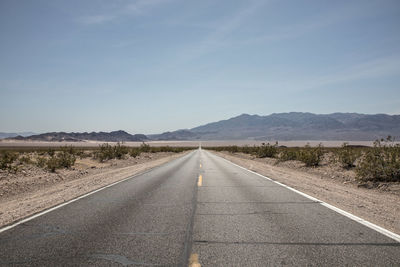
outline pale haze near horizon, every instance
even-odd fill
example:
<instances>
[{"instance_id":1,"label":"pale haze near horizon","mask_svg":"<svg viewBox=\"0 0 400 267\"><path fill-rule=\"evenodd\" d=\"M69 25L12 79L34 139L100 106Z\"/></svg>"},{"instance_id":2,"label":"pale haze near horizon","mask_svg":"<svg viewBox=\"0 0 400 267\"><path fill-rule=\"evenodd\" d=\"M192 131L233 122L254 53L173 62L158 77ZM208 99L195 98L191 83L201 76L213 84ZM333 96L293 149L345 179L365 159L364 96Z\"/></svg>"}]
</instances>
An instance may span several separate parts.
<instances>
[{"instance_id":1,"label":"pale haze near horizon","mask_svg":"<svg viewBox=\"0 0 400 267\"><path fill-rule=\"evenodd\" d=\"M99 131L125 130L131 133L155 133L193 127L246 113L264 115L272 113L296 111L319 113L347 112L400 114L400 1L189 1L179 0L63 1L59 0L25 1L1 0L0 5L0 132Z\"/></svg>"}]
</instances>

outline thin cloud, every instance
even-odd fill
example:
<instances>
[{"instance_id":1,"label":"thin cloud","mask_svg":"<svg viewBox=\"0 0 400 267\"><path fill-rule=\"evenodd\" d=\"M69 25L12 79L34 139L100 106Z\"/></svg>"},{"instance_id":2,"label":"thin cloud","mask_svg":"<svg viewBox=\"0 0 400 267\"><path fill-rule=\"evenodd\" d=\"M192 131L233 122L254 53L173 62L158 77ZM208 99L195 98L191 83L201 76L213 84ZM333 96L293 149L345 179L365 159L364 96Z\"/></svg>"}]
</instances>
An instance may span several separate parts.
<instances>
[{"instance_id":1,"label":"thin cloud","mask_svg":"<svg viewBox=\"0 0 400 267\"><path fill-rule=\"evenodd\" d=\"M381 79L387 77L400 75L400 55L395 55L372 59L344 68L337 72L323 75L293 78L293 76L284 80L279 79L267 81L259 81L253 80L249 82L243 82L240 80L235 80L231 79L228 84L227 82L215 83L214 86L231 90L243 91L244 90L262 90L281 90L288 93L305 92L316 89L321 90L325 90L328 86L349 84L356 81L361 82L373 79ZM201 88L202 84L198 86Z\"/></svg>"},{"instance_id":2,"label":"thin cloud","mask_svg":"<svg viewBox=\"0 0 400 267\"><path fill-rule=\"evenodd\" d=\"M129 40L125 41L121 41L116 43L112 45L112 47L117 48L123 48L135 45L136 43L137 45L137 41L135 40Z\"/></svg>"},{"instance_id":3,"label":"thin cloud","mask_svg":"<svg viewBox=\"0 0 400 267\"><path fill-rule=\"evenodd\" d=\"M226 45L225 39L228 35L232 33L238 28L250 17L263 5L265 4L265 1L252 1L248 6L243 9L239 10L237 13L230 16L230 19L224 21L218 26L198 44L188 48L187 51L182 53L183 56L182 61L189 61L216 50Z\"/></svg>"},{"instance_id":4,"label":"thin cloud","mask_svg":"<svg viewBox=\"0 0 400 267\"><path fill-rule=\"evenodd\" d=\"M171 0L139 0L135 2L128 5L124 8L125 12L136 15L140 15L147 11L148 10L167 3L173 1Z\"/></svg>"},{"instance_id":5,"label":"thin cloud","mask_svg":"<svg viewBox=\"0 0 400 267\"><path fill-rule=\"evenodd\" d=\"M400 56L392 56L388 57L385 57L372 60L355 65L345 70L332 75L323 76L317 79L310 84L309 88L313 88L321 86L353 81L357 80L361 80L375 78L387 77L388 76L400 74Z\"/></svg>"},{"instance_id":6,"label":"thin cloud","mask_svg":"<svg viewBox=\"0 0 400 267\"><path fill-rule=\"evenodd\" d=\"M82 16L77 19L78 22L87 25L92 25L108 23L119 18L126 16L132 16L143 15L147 13L148 11L157 7L165 4L175 0L138 0L121 6L114 11L110 11L110 14L101 14Z\"/></svg>"},{"instance_id":7,"label":"thin cloud","mask_svg":"<svg viewBox=\"0 0 400 267\"><path fill-rule=\"evenodd\" d=\"M78 22L79 22L86 25L90 25L101 24L112 21L114 18L115 20L115 16L109 15L93 15L91 16L85 16L78 18Z\"/></svg>"},{"instance_id":8,"label":"thin cloud","mask_svg":"<svg viewBox=\"0 0 400 267\"><path fill-rule=\"evenodd\" d=\"M331 12L320 14L303 21L299 21L288 25L283 25L274 29L272 32L244 40L238 40L234 42L234 44L241 45L250 45L256 43L264 43L280 41L294 39L302 36L328 27L340 23L344 23L347 21L357 18L365 17L373 14L377 7L377 3L367 3L363 5L363 12L360 12L360 8L359 5L353 4L347 4Z\"/></svg>"}]
</instances>

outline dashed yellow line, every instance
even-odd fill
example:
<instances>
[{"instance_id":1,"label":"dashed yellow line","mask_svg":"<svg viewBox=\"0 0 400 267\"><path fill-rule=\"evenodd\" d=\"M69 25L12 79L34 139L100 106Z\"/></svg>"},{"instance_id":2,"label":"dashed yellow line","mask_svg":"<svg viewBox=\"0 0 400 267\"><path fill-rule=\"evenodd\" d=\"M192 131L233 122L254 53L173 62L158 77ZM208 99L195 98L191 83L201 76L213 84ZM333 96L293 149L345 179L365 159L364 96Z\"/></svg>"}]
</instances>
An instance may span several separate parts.
<instances>
[{"instance_id":1,"label":"dashed yellow line","mask_svg":"<svg viewBox=\"0 0 400 267\"><path fill-rule=\"evenodd\" d=\"M200 168L202 168L202 164L200 162Z\"/></svg>"},{"instance_id":2,"label":"dashed yellow line","mask_svg":"<svg viewBox=\"0 0 400 267\"><path fill-rule=\"evenodd\" d=\"M189 259L189 267L201 267L201 266L198 260L198 254L195 253L191 254L191 255Z\"/></svg>"},{"instance_id":3,"label":"dashed yellow line","mask_svg":"<svg viewBox=\"0 0 400 267\"><path fill-rule=\"evenodd\" d=\"M202 186L202 175L199 175L198 182L197 184L199 188L200 187Z\"/></svg>"}]
</instances>

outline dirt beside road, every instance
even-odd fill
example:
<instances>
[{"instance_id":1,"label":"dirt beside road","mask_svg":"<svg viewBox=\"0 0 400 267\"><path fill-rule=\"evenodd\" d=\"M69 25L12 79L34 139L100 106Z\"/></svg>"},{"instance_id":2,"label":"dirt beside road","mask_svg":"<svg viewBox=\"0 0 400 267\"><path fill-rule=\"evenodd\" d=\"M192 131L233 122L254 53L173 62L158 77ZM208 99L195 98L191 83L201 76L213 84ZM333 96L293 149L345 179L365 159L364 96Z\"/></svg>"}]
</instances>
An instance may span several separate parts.
<instances>
[{"instance_id":1,"label":"dirt beside road","mask_svg":"<svg viewBox=\"0 0 400 267\"><path fill-rule=\"evenodd\" d=\"M302 163L296 161L278 162L274 159L268 158L257 158L247 154L237 153L233 154L226 152L212 152L234 163L261 174L319 199L394 232L400 235L400 183L382 183L378 185L364 184L360 184L356 181L354 172L350 170L345 170L337 166L329 166L328 164L315 168L304 167Z\"/></svg>"},{"instance_id":2,"label":"dirt beside road","mask_svg":"<svg viewBox=\"0 0 400 267\"><path fill-rule=\"evenodd\" d=\"M143 153L138 157L134 158L130 157L124 160L110 160L104 163L100 163L95 160L86 158L78 159L72 169L57 170L54 174L40 168L30 165L26 166L21 170L14 174L4 171L0 171L0 226L6 225L18 220L74 198L104 186L150 169L168 162L179 157L188 152L179 153L162 152L158 153Z\"/></svg>"}]
</instances>

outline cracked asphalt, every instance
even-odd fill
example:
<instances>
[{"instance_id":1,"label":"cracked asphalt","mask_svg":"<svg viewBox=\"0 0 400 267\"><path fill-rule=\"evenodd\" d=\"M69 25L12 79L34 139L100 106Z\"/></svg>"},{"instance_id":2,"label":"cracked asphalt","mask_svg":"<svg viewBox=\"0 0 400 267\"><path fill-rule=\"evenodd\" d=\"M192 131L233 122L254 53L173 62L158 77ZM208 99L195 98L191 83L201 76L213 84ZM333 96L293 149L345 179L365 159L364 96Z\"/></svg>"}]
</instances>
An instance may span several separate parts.
<instances>
[{"instance_id":1,"label":"cracked asphalt","mask_svg":"<svg viewBox=\"0 0 400 267\"><path fill-rule=\"evenodd\" d=\"M188 266L190 256L203 266L275 266L279 265L304 266L335 266L340 265L363 266L400 266L400 243L288 189L236 166L207 151L197 150L178 159L88 196L0 233L0 266L127 266L131 265L148 266Z\"/></svg>"}]
</instances>

